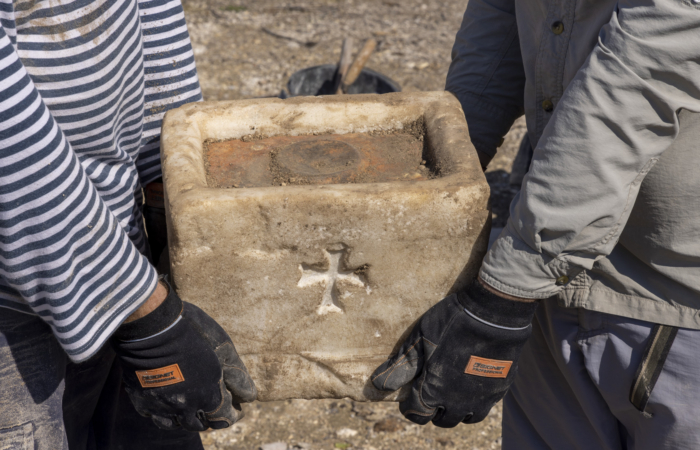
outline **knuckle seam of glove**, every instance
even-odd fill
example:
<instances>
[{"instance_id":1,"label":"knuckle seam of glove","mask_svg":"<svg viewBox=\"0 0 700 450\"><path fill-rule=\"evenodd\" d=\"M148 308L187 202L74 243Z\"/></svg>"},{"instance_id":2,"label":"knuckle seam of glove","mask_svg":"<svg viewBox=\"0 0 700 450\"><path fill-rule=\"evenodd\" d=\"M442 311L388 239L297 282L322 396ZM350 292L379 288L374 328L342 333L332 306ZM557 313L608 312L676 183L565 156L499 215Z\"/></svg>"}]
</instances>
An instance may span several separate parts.
<instances>
[{"instance_id":1,"label":"knuckle seam of glove","mask_svg":"<svg viewBox=\"0 0 700 450\"><path fill-rule=\"evenodd\" d=\"M395 365L391 371L387 376L384 381L382 385L382 389L383 388L385 387L387 382L391 377L396 369L413 361L419 360L417 359L419 358L415 358L413 359L407 359L403 362L400 364Z\"/></svg>"},{"instance_id":2,"label":"knuckle seam of glove","mask_svg":"<svg viewBox=\"0 0 700 450\"><path fill-rule=\"evenodd\" d=\"M435 347L437 347L437 344L434 343L427 339L428 338L422 337L423 340L428 343Z\"/></svg>"},{"instance_id":3,"label":"knuckle seam of glove","mask_svg":"<svg viewBox=\"0 0 700 450\"><path fill-rule=\"evenodd\" d=\"M244 373L244 375L248 375L245 378L249 389L252 390L253 386L251 384L251 379L248 373L244 370L236 366L227 364L223 364L224 367L227 367L235 369L240 371Z\"/></svg>"},{"instance_id":4,"label":"knuckle seam of glove","mask_svg":"<svg viewBox=\"0 0 700 450\"><path fill-rule=\"evenodd\" d=\"M176 414L172 414L168 416L155 416L155 415L152 417L163 417L170 420L174 425L176 430L178 428L182 428L184 429L182 422L184 422L184 417L182 421L180 420L180 416Z\"/></svg>"},{"instance_id":5,"label":"knuckle seam of glove","mask_svg":"<svg viewBox=\"0 0 700 450\"><path fill-rule=\"evenodd\" d=\"M440 338L438 342L441 343L443 339L446 335L453 324L457 319L459 316L458 312L455 315L454 313L442 331ZM459 311L461 312L462 308L460 306ZM457 304L459 305L458 301Z\"/></svg>"},{"instance_id":6,"label":"knuckle seam of glove","mask_svg":"<svg viewBox=\"0 0 700 450\"><path fill-rule=\"evenodd\" d=\"M220 389L221 400L219 406L213 410L208 412L205 412L205 415L209 416L217 412L221 409L224 404L225 398L224 386L223 373L219 383Z\"/></svg>"},{"instance_id":7,"label":"knuckle seam of glove","mask_svg":"<svg viewBox=\"0 0 700 450\"><path fill-rule=\"evenodd\" d=\"M231 345L229 346L233 347L233 343L228 341L218 345L215 349L215 351L217 351L222 348L228 345Z\"/></svg>"},{"instance_id":8,"label":"knuckle seam of glove","mask_svg":"<svg viewBox=\"0 0 700 450\"><path fill-rule=\"evenodd\" d=\"M396 365L404 359L405 359L407 354L424 338L421 335L414 343L410 348L406 350L399 360L398 360L393 364L386 369L386 370L372 378L372 381L374 381L381 376L390 370Z\"/></svg>"},{"instance_id":9,"label":"knuckle seam of glove","mask_svg":"<svg viewBox=\"0 0 700 450\"><path fill-rule=\"evenodd\" d=\"M418 394L419 401L420 401L423 406L427 409L432 410L434 413L435 407L430 406L425 403L422 397L423 389L423 385L426 378L426 376L423 376L421 380L420 387Z\"/></svg>"}]
</instances>

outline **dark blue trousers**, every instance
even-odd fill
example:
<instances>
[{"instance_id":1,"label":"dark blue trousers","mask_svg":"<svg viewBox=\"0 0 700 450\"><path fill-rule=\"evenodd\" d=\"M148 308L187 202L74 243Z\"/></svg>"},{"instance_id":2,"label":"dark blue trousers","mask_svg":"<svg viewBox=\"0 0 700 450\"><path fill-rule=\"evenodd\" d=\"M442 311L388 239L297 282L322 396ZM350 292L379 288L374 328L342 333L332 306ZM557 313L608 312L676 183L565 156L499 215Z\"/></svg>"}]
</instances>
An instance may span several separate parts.
<instances>
[{"instance_id":1,"label":"dark blue trousers","mask_svg":"<svg viewBox=\"0 0 700 450\"><path fill-rule=\"evenodd\" d=\"M80 364L71 363L46 324L38 317L0 308L0 448L43 450L198 450L203 449L199 434L180 430L170 431L160 430L150 420L137 414L121 386L121 368L111 348L107 344L91 359Z\"/></svg>"}]
</instances>

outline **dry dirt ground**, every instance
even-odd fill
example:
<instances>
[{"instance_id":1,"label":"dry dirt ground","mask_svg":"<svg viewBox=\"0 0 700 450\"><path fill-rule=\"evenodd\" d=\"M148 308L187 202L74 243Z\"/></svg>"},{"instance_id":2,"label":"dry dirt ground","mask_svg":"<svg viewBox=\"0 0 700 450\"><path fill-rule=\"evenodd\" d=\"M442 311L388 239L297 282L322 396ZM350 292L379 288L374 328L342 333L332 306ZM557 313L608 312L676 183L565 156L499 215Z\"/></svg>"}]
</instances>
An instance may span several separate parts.
<instances>
[{"instance_id":1,"label":"dry dirt ground","mask_svg":"<svg viewBox=\"0 0 700 450\"><path fill-rule=\"evenodd\" d=\"M374 37L380 44L367 66L388 76L400 84L404 91L441 90L449 67L451 46L466 5L465 0L311 0L307 1L243 0L183 0L205 100L224 100L278 95L293 72L310 66L337 62L343 37L354 37L357 49L366 38ZM395 403L360 403L347 400L294 401L245 404L246 418L231 428L202 434L206 450L245 450L328 449L500 449L500 404L482 424L446 430L431 425L420 427L402 419ZM507 206L516 191L509 184L509 173L519 142L525 131L523 121L518 120L486 173L493 192L494 226L503 226L507 217Z\"/></svg>"}]
</instances>

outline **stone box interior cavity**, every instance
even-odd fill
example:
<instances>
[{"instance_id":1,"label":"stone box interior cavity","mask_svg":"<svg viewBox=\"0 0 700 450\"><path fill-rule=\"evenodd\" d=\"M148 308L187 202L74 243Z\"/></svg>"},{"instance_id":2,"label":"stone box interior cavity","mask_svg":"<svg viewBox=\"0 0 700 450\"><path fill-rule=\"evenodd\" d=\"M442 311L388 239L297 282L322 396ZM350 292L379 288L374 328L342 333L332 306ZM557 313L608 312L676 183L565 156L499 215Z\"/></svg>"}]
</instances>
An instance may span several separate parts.
<instances>
[{"instance_id":1,"label":"stone box interior cavity","mask_svg":"<svg viewBox=\"0 0 700 450\"><path fill-rule=\"evenodd\" d=\"M489 223L488 190L458 101L447 92L249 100L190 104L167 113L163 126L162 151L172 282L184 300L197 304L216 319L230 335L259 388L259 401L293 398L352 398L358 400L389 400L399 396L376 391L368 380L370 374L397 346L421 314L455 288L474 277L486 250Z\"/></svg>"}]
</instances>

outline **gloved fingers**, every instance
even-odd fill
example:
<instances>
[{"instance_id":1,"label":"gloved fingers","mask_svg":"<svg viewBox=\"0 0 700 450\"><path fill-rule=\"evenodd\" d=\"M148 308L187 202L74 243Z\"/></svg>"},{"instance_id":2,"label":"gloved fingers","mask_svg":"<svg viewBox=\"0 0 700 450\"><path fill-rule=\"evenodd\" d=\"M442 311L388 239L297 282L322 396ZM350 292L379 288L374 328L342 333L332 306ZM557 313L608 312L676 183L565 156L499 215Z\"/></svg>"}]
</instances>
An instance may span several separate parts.
<instances>
[{"instance_id":1,"label":"gloved fingers","mask_svg":"<svg viewBox=\"0 0 700 450\"><path fill-rule=\"evenodd\" d=\"M222 409L213 413L203 413L205 420L204 422L212 429L218 429L227 428L233 424L241 420L245 417L245 413L241 408L240 404L236 403L226 403L222 408Z\"/></svg>"},{"instance_id":2,"label":"gloved fingers","mask_svg":"<svg viewBox=\"0 0 700 450\"><path fill-rule=\"evenodd\" d=\"M158 428L166 430L173 430L181 428L180 423L175 419L162 416L152 415L151 418L154 423Z\"/></svg>"},{"instance_id":3,"label":"gloved fingers","mask_svg":"<svg viewBox=\"0 0 700 450\"><path fill-rule=\"evenodd\" d=\"M254 401L257 397L257 389L245 366L241 367L230 365L223 366L224 379L226 388L230 391L234 400L239 403L245 403Z\"/></svg>"},{"instance_id":4,"label":"gloved fingers","mask_svg":"<svg viewBox=\"0 0 700 450\"><path fill-rule=\"evenodd\" d=\"M458 425L468 418L471 418L473 414L470 412L466 414L462 412L451 410L444 409L440 407L438 412L433 419L432 422L435 425L442 428L452 428Z\"/></svg>"},{"instance_id":5,"label":"gloved fingers","mask_svg":"<svg viewBox=\"0 0 700 450\"><path fill-rule=\"evenodd\" d=\"M412 388L407 399L401 402L399 406L400 411L405 418L417 424L424 425L431 421L439 411L439 409L425 404L421 396L422 385L425 378L425 373L420 378L414 381Z\"/></svg>"},{"instance_id":6,"label":"gloved fingers","mask_svg":"<svg viewBox=\"0 0 700 450\"><path fill-rule=\"evenodd\" d=\"M422 370L426 352L431 354L436 345L424 338L420 332L418 324L409 337L400 348L398 353L390 357L380 366L375 370L370 379L375 387L380 390L389 391L394 391L405 385L415 378Z\"/></svg>"},{"instance_id":7,"label":"gloved fingers","mask_svg":"<svg viewBox=\"0 0 700 450\"><path fill-rule=\"evenodd\" d=\"M199 411L198 415L201 421L209 427L216 429L226 428L230 426L243 418L244 414L239 403L232 398L232 394L226 388L223 377L220 381L221 397L221 402L217 408L208 412Z\"/></svg>"},{"instance_id":8,"label":"gloved fingers","mask_svg":"<svg viewBox=\"0 0 700 450\"><path fill-rule=\"evenodd\" d=\"M197 412L193 411L186 411L185 414L177 416L177 420L184 429L190 431L196 431L198 432L206 430L208 428L199 418Z\"/></svg>"},{"instance_id":9,"label":"gloved fingers","mask_svg":"<svg viewBox=\"0 0 700 450\"><path fill-rule=\"evenodd\" d=\"M464 418L463 423L468 424L473 424L478 423L484 420L488 415L493 405L483 409L485 410L475 412L475 413Z\"/></svg>"},{"instance_id":10,"label":"gloved fingers","mask_svg":"<svg viewBox=\"0 0 700 450\"><path fill-rule=\"evenodd\" d=\"M138 414L144 417L155 417L152 411L163 411L168 407L156 398L134 389L130 388L129 386L125 386L125 390L130 398L131 402ZM154 419L154 421L162 419L163 426L161 428L167 429L172 426L179 428L175 420L175 425L167 425L172 421L168 418L160 415L161 419Z\"/></svg>"},{"instance_id":11,"label":"gloved fingers","mask_svg":"<svg viewBox=\"0 0 700 450\"><path fill-rule=\"evenodd\" d=\"M232 342L227 342L216 348L216 353L221 363L223 370L223 377L226 387L231 394L234 401L240 403L253 402L257 397L257 390L255 384L245 366L238 355Z\"/></svg>"},{"instance_id":12,"label":"gloved fingers","mask_svg":"<svg viewBox=\"0 0 700 450\"><path fill-rule=\"evenodd\" d=\"M226 417L216 416L206 416L209 427L213 429L218 429L227 428L233 424L241 420L246 416L240 405L235 403L227 407L233 410L226 413Z\"/></svg>"}]
</instances>

